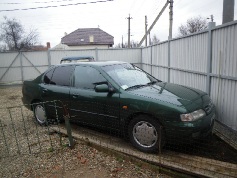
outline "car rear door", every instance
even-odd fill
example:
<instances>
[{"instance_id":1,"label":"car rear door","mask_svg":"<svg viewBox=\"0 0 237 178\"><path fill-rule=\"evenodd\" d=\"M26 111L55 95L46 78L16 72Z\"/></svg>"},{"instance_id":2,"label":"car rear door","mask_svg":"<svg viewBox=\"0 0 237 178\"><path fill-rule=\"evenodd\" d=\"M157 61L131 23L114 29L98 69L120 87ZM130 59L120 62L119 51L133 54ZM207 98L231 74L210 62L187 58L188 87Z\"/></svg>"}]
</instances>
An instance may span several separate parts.
<instances>
[{"instance_id":1,"label":"car rear door","mask_svg":"<svg viewBox=\"0 0 237 178\"><path fill-rule=\"evenodd\" d=\"M108 129L120 129L119 112L119 93L117 92L112 93L104 92L96 92L94 88L96 84L103 83L109 83L98 70L92 67L88 66L79 65L75 67L74 78L74 87L72 87L70 92L71 108L71 114L77 121L92 125L98 127L105 127Z\"/></svg>"},{"instance_id":2,"label":"car rear door","mask_svg":"<svg viewBox=\"0 0 237 178\"><path fill-rule=\"evenodd\" d=\"M61 119L63 112L62 108L62 104L65 105L70 106L70 98L71 78L72 73L74 69L74 65L69 65L67 66L59 66L57 67L45 74L44 78L44 82L40 85L41 89L41 95L42 101L47 102L45 103L47 111L51 116L53 116L58 115ZM56 114L55 106L56 106L57 110Z\"/></svg>"}]
</instances>

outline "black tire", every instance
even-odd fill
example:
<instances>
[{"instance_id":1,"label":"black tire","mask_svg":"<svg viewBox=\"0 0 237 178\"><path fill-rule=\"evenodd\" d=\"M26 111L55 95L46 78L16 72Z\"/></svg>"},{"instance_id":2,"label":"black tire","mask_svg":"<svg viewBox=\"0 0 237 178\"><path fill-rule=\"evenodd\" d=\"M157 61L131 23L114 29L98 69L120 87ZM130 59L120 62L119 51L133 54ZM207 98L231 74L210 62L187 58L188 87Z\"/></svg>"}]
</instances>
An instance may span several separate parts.
<instances>
[{"instance_id":1,"label":"black tire","mask_svg":"<svg viewBox=\"0 0 237 178\"><path fill-rule=\"evenodd\" d=\"M47 116L45 108L43 104L39 102L38 103L34 103L33 106L33 110L35 119L39 125L43 125L41 126L47 125Z\"/></svg>"},{"instance_id":2,"label":"black tire","mask_svg":"<svg viewBox=\"0 0 237 178\"><path fill-rule=\"evenodd\" d=\"M141 151L150 153L159 151L159 149L161 149L164 144L164 135L162 132L162 128L158 121L153 118L146 115L140 115L130 121L128 128L128 133L130 141L134 147L135 147Z\"/></svg>"}]
</instances>

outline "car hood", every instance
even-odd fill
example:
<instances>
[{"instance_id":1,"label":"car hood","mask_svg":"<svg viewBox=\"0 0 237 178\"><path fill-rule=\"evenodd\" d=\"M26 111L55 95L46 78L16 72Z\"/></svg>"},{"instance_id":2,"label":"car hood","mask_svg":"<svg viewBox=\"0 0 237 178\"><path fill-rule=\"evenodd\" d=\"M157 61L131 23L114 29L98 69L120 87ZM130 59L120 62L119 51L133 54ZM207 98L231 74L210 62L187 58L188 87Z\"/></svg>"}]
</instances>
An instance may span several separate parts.
<instances>
[{"instance_id":1,"label":"car hood","mask_svg":"<svg viewBox=\"0 0 237 178\"><path fill-rule=\"evenodd\" d=\"M199 105L200 103L201 105L200 100L203 95L206 95L206 93L200 90L188 87L175 84L169 83L160 82L160 83L131 90L128 92L137 95L155 100L159 100L160 101L165 102L179 106L184 106L189 105L195 103Z\"/></svg>"}]
</instances>

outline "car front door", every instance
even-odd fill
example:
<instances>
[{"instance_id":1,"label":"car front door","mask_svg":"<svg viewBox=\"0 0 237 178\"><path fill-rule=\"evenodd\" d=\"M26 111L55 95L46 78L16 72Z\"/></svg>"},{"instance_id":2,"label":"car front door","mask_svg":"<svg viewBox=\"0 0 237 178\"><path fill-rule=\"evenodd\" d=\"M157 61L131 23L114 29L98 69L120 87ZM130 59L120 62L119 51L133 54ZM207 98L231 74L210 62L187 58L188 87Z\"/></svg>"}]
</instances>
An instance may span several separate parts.
<instances>
[{"instance_id":1,"label":"car front door","mask_svg":"<svg viewBox=\"0 0 237 178\"><path fill-rule=\"evenodd\" d=\"M72 87L70 93L71 107L71 111L72 117L74 117L77 121L92 125L98 127L105 127L108 129L119 129L120 125L119 116L119 93L117 92L109 93L111 92L96 92L94 87L98 84L108 84L108 82L98 70L92 67L88 66L79 65L75 67L74 78L74 87Z\"/></svg>"}]
</instances>

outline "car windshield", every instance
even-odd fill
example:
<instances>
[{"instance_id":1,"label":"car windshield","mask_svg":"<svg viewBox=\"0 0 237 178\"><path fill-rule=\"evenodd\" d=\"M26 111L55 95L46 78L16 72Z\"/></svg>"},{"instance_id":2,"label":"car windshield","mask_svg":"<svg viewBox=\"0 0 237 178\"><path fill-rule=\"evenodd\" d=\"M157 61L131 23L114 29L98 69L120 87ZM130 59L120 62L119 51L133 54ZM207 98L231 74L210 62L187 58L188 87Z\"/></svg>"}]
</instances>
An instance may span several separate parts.
<instances>
[{"instance_id":1,"label":"car windshield","mask_svg":"<svg viewBox=\"0 0 237 178\"><path fill-rule=\"evenodd\" d=\"M126 64L119 64L107 66L104 66L103 69L119 86L125 90L134 88L133 89L145 86L158 82L158 80L151 76L146 73L134 65L125 63Z\"/></svg>"}]
</instances>

